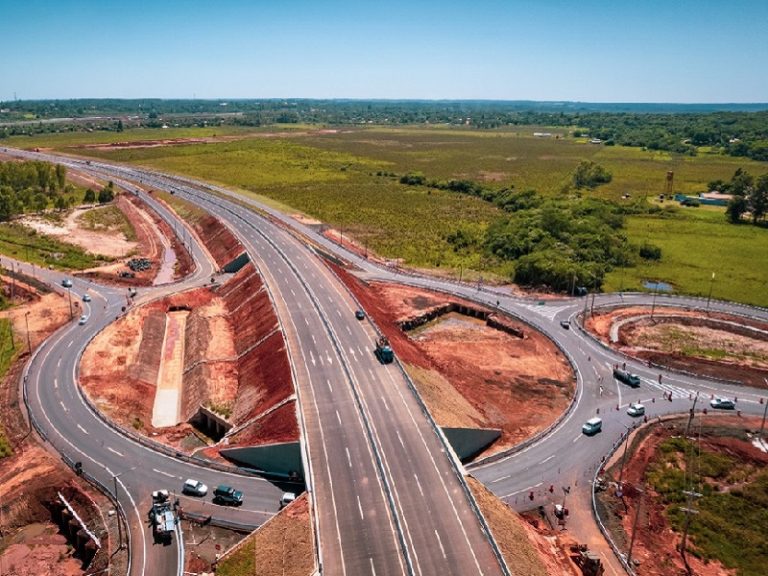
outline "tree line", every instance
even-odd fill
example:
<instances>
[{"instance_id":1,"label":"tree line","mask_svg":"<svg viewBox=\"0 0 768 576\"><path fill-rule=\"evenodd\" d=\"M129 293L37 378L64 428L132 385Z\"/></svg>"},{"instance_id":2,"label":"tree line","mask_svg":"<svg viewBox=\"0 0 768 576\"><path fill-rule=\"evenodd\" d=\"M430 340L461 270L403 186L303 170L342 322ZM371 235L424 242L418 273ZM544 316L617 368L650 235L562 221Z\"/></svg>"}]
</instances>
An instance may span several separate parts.
<instances>
[{"instance_id":1,"label":"tree line","mask_svg":"<svg viewBox=\"0 0 768 576\"><path fill-rule=\"evenodd\" d=\"M73 185L67 182L67 170L65 166L41 161L32 161L16 162L0 162L0 221L7 221L26 212L42 212L50 206L59 211L71 208L79 202L77 190ZM97 193L91 189L86 190L83 201L104 203L112 200L115 195L113 182L109 183Z\"/></svg>"},{"instance_id":2,"label":"tree line","mask_svg":"<svg viewBox=\"0 0 768 576\"><path fill-rule=\"evenodd\" d=\"M731 223L739 223L743 221L744 216L749 216L754 224L764 222L768 211L768 174L764 174L756 179L748 171L738 168L728 183L718 179L709 183L709 190L732 194L726 210L726 216Z\"/></svg>"}]
</instances>

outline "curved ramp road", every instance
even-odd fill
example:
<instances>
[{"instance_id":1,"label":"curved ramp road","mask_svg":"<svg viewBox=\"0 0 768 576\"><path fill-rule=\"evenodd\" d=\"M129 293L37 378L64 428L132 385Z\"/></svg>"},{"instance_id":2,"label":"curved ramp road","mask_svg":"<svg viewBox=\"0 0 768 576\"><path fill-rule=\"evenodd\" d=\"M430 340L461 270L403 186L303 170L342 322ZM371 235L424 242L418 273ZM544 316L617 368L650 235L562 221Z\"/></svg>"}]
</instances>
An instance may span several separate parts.
<instances>
[{"instance_id":1,"label":"curved ramp road","mask_svg":"<svg viewBox=\"0 0 768 576\"><path fill-rule=\"evenodd\" d=\"M577 372L577 393L570 411L543 436L501 458L471 466L473 474L511 505L519 509L531 508L530 491L539 505L551 484L557 497L568 498L573 513L568 526L576 538L594 543L602 540L589 512L590 480L603 455L609 452L633 421L625 412L629 402L644 401L649 416L687 412L697 391L701 396L697 409L704 407L711 394L739 397L737 408L747 413L763 413L759 401L764 392L666 371L660 384L658 370L627 359L602 346L574 322L571 331L560 328L560 320L574 320L584 309L586 299L566 299L540 304L493 289L407 274L375 265L337 245L284 214L219 187L141 169L14 151L18 155L47 159L111 178L139 194L130 181L173 192L223 219L239 238L264 276L285 333L300 400L310 489L314 501L323 573L331 574L497 574L503 571L462 482L462 471L416 399L397 364L379 365L372 353L375 331L369 323L354 320L355 303L341 284L299 239L302 234L313 243L358 265L367 278L398 282L454 294L517 316L551 337L567 354ZM71 413L82 401L73 382L78 353L85 342L70 325L47 342L29 368L43 363L46 392L30 403L36 418L52 418L49 428L61 437L51 442L64 454L79 450L80 442L93 438L87 450L105 482L121 472L120 466L152 458L152 469L173 476L195 476L212 485L222 473L189 470L190 465L145 449L111 430L82 405L76 419L84 418L95 433L80 430ZM123 507L131 517L135 494L146 499L150 482L129 469L118 477ZM238 487L252 490L246 502L264 503L264 513L258 505L245 514L268 514L276 508L267 501L274 496L262 480L238 480ZM597 295L594 306L650 304L652 296L641 294ZM623 362L641 377L640 389L631 389L613 379L611 366ZM711 302L710 309L768 319L768 311L724 302ZM656 295L655 306L704 307L701 299ZM592 438L581 435L581 424L599 411L604 423L603 432ZM109 321L116 305L105 291L107 311L102 319L98 314L81 329L90 330ZM620 573L621 567L607 549L600 549L611 573ZM133 547L146 546L132 531ZM250 204L269 219L244 207ZM204 254L194 253L197 261L205 261Z\"/></svg>"}]
</instances>

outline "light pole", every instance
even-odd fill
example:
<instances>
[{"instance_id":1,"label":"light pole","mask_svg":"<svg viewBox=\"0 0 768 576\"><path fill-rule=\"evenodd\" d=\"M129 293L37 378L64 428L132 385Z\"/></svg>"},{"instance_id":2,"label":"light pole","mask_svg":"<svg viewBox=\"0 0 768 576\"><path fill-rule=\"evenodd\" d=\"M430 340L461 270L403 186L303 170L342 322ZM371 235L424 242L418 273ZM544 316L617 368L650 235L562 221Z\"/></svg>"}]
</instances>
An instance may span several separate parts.
<instances>
[{"instance_id":1,"label":"light pole","mask_svg":"<svg viewBox=\"0 0 768 576\"><path fill-rule=\"evenodd\" d=\"M622 484L624 467L626 458L628 443L631 428L628 426L624 425L626 429L625 445L622 457L620 470L620 474L618 482L620 489L623 488Z\"/></svg>"},{"instance_id":2,"label":"light pole","mask_svg":"<svg viewBox=\"0 0 768 576\"><path fill-rule=\"evenodd\" d=\"M763 434L765 425L766 417L767 412L768 414L768 399L766 399L765 404L764 413L762 419L760 432L760 436L759 436L762 442L764 442L764 438ZM766 385L768 385L768 378L764 378Z\"/></svg>"},{"instance_id":3,"label":"light pole","mask_svg":"<svg viewBox=\"0 0 768 576\"><path fill-rule=\"evenodd\" d=\"M122 530L121 517L119 509L118 493L117 488L118 488L117 479L120 476L135 469L136 466L117 474L113 474L114 490L114 496L116 508L117 521L118 527L118 550L122 550L123 546Z\"/></svg>"},{"instance_id":4,"label":"light pole","mask_svg":"<svg viewBox=\"0 0 768 576\"><path fill-rule=\"evenodd\" d=\"M711 278L709 290L708 294L706 312L708 316L709 313L710 303L713 289L713 285L715 277L715 272L713 272Z\"/></svg>"},{"instance_id":5,"label":"light pole","mask_svg":"<svg viewBox=\"0 0 768 576\"><path fill-rule=\"evenodd\" d=\"M30 313L31 312L27 311L25 313L25 318L28 347L28 351L31 355L31 342L30 335L28 318Z\"/></svg>"},{"instance_id":6,"label":"light pole","mask_svg":"<svg viewBox=\"0 0 768 576\"><path fill-rule=\"evenodd\" d=\"M657 295L659 282L657 280L654 284L654 289L652 301L651 317L651 321L653 321L653 313L654 315L656 297Z\"/></svg>"},{"instance_id":7,"label":"light pole","mask_svg":"<svg viewBox=\"0 0 768 576\"><path fill-rule=\"evenodd\" d=\"M71 287L68 287L69 311L70 309L70 320L74 319L73 318L72 300L71 297Z\"/></svg>"}]
</instances>

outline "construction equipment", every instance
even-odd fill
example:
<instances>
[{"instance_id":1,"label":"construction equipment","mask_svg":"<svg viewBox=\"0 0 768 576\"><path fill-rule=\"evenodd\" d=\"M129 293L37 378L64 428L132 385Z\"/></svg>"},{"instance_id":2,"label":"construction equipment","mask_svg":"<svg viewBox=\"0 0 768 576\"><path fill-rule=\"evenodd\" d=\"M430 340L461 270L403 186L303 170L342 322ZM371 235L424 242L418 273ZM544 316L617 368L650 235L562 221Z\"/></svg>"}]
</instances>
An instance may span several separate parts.
<instances>
[{"instance_id":1,"label":"construction equipment","mask_svg":"<svg viewBox=\"0 0 768 576\"><path fill-rule=\"evenodd\" d=\"M379 362L383 364L387 364L393 362L394 358L394 354L388 340L385 336L381 336L376 342L376 345L374 353L379 361Z\"/></svg>"},{"instance_id":2,"label":"construction equipment","mask_svg":"<svg viewBox=\"0 0 768 576\"><path fill-rule=\"evenodd\" d=\"M173 533L176 527L176 518L169 498L169 494L167 490L157 490L152 493L152 507L149 512L148 515L153 527L153 534L156 541L170 542Z\"/></svg>"},{"instance_id":3,"label":"construction equipment","mask_svg":"<svg viewBox=\"0 0 768 576\"><path fill-rule=\"evenodd\" d=\"M605 572L605 568L602 564L601 560L598 555L589 551L587 545L575 545L570 547L570 557L579 568L584 576L603 576Z\"/></svg>"}]
</instances>

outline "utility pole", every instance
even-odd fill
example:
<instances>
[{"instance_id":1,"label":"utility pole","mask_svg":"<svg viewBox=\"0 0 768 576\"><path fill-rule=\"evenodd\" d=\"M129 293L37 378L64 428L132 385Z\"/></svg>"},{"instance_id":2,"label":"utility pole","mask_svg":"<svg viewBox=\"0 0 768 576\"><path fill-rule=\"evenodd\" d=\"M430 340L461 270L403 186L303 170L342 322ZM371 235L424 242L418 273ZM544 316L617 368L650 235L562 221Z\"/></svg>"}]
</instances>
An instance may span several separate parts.
<instances>
[{"instance_id":1,"label":"utility pole","mask_svg":"<svg viewBox=\"0 0 768 576\"><path fill-rule=\"evenodd\" d=\"M713 272L711 278L708 296L707 301L706 314L709 315L710 302L712 294L713 289L713 285L715 277L715 272Z\"/></svg>"},{"instance_id":2,"label":"utility pole","mask_svg":"<svg viewBox=\"0 0 768 576\"><path fill-rule=\"evenodd\" d=\"M119 511L119 507L117 487L117 479L118 475L113 475L114 487L114 493L116 512L116 518L118 526L118 550L121 550L123 545L121 515Z\"/></svg>"},{"instance_id":3,"label":"utility pole","mask_svg":"<svg viewBox=\"0 0 768 576\"><path fill-rule=\"evenodd\" d=\"M25 313L26 331L27 333L28 351L30 355L32 351L31 348L31 340L30 335L28 318L30 313L31 312L27 311Z\"/></svg>"},{"instance_id":4,"label":"utility pole","mask_svg":"<svg viewBox=\"0 0 768 576\"><path fill-rule=\"evenodd\" d=\"M686 514L686 518L684 528L680 550L684 564L689 575L692 575L693 573L687 561L686 555L687 537L692 513L693 514L698 514L697 510L693 509L691 505L694 498L699 498L703 494L692 491L682 491L687 497L687 506L680 509Z\"/></svg>"},{"instance_id":5,"label":"utility pole","mask_svg":"<svg viewBox=\"0 0 768 576\"><path fill-rule=\"evenodd\" d=\"M644 494L644 490L638 488L639 495L638 499L636 512L633 524L631 537L627 555L627 565L631 566L631 557L637 531L637 527L639 519L642 502Z\"/></svg>"},{"instance_id":6,"label":"utility pole","mask_svg":"<svg viewBox=\"0 0 768 576\"><path fill-rule=\"evenodd\" d=\"M655 307L655 303L658 290L658 282L657 280L654 284L654 289L652 301L651 318L650 317L652 323L653 318Z\"/></svg>"},{"instance_id":7,"label":"utility pole","mask_svg":"<svg viewBox=\"0 0 768 576\"><path fill-rule=\"evenodd\" d=\"M689 417L685 429L684 438L687 438L689 433L689 429L694 416L695 408L699 395L699 391L697 391L695 396L693 402L692 408L690 410Z\"/></svg>"},{"instance_id":8,"label":"utility pole","mask_svg":"<svg viewBox=\"0 0 768 576\"><path fill-rule=\"evenodd\" d=\"M760 436L761 441L764 441L764 436L763 436L766 418L766 413L768 413L768 399L765 400L765 404L764 413L762 419L760 433L759 438ZM768 378L764 378L766 385L768 385Z\"/></svg>"},{"instance_id":9,"label":"utility pole","mask_svg":"<svg viewBox=\"0 0 768 576\"><path fill-rule=\"evenodd\" d=\"M68 288L69 307L70 313L70 320L74 319L73 318L72 300L71 297L71 289L69 286Z\"/></svg>"},{"instance_id":10,"label":"utility pole","mask_svg":"<svg viewBox=\"0 0 768 576\"><path fill-rule=\"evenodd\" d=\"M630 428L625 425L626 430L625 443L621 463L619 480L617 481L621 489L622 487L623 474L628 445L628 441L630 434Z\"/></svg>"}]
</instances>

